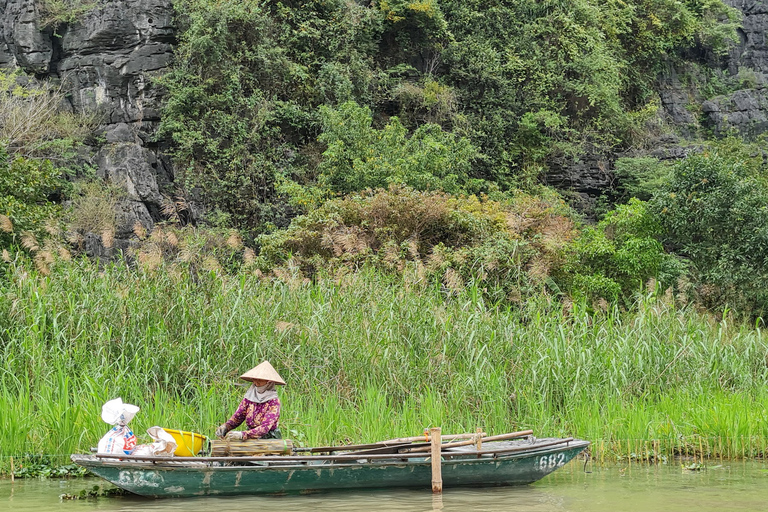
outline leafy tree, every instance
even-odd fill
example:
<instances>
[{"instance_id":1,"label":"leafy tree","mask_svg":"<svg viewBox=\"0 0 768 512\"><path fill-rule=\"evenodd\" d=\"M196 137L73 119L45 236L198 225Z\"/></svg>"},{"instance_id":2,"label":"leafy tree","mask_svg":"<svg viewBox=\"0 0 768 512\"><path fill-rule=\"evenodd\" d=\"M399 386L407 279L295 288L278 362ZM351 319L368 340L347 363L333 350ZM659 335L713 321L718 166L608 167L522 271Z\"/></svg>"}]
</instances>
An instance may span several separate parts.
<instances>
[{"instance_id":1,"label":"leafy tree","mask_svg":"<svg viewBox=\"0 0 768 512\"><path fill-rule=\"evenodd\" d=\"M674 166L670 182L652 199L653 212L665 231L664 242L669 249L690 259L700 284L699 291L704 302L711 306L730 305L762 315L768 310L768 289L765 285L768 279L768 175L760 160L733 153L714 151L689 156Z\"/></svg>"},{"instance_id":2,"label":"leafy tree","mask_svg":"<svg viewBox=\"0 0 768 512\"><path fill-rule=\"evenodd\" d=\"M187 185L212 207L226 213L237 225L257 233L289 222L296 196L286 197L284 191L310 190L319 184L342 193L396 181L420 188L460 189L483 179L505 190L533 186L554 155L576 155L588 144L603 149L628 146L644 133L644 122L656 114L659 103L654 88L660 67L693 53L686 50L701 43L721 52L735 35L736 11L719 0L518 0L500 3L476 0L390 0L368 3L339 0L284 1L182 0L175 2L181 33L174 69L163 81L169 92L162 130L176 142L175 156ZM425 174L429 161L415 164L387 161L387 177L379 174L362 144L379 128L382 140L375 143L437 144L437 160L449 158L439 147L457 147L466 138L481 156L440 174L435 166ZM349 101L368 108L354 154L341 127L325 123L322 107L336 109ZM457 175L456 188L448 183L449 173ZM353 176L342 177L342 169L354 169Z\"/></svg>"},{"instance_id":3,"label":"leafy tree","mask_svg":"<svg viewBox=\"0 0 768 512\"><path fill-rule=\"evenodd\" d=\"M649 210L646 202L633 198L628 203L619 206L595 226L585 228L574 243L571 256L565 270L565 279L573 294L593 299L602 298L614 301L629 297L642 288L646 281L657 278L667 269L675 269L674 260L666 254L660 241L661 227ZM668 280L673 276L663 275Z\"/></svg>"},{"instance_id":4,"label":"leafy tree","mask_svg":"<svg viewBox=\"0 0 768 512\"><path fill-rule=\"evenodd\" d=\"M634 197L644 201L648 200L662 187L666 184L669 179L670 170L668 165L652 157L637 157L635 158L618 158L614 165L614 173L618 181L617 192L619 200L627 200Z\"/></svg>"},{"instance_id":5,"label":"leafy tree","mask_svg":"<svg viewBox=\"0 0 768 512\"><path fill-rule=\"evenodd\" d=\"M604 146L628 146L642 129L642 122L656 111L646 106L655 104L655 79L662 66L670 60L681 60L686 50L698 42L714 45L718 51L725 49L729 41L736 39L737 12L719 0L691 0L684 2L665 0L594 1L520 0L513 2L485 2L471 0L444 2L442 8L453 38L443 53L445 64L444 82L453 88L467 120L467 134L488 158L479 162L481 175L505 184L520 174L544 168L548 156L559 152L574 153L584 141Z\"/></svg>"},{"instance_id":6,"label":"leafy tree","mask_svg":"<svg viewBox=\"0 0 768 512\"><path fill-rule=\"evenodd\" d=\"M469 178L473 159L477 157L477 151L468 140L445 132L435 124L423 124L409 136L408 132L396 117L391 118L386 126L380 131L372 127L372 112L366 107L360 107L353 103L345 103L337 109L321 108L323 132L318 139L328 146L318 167L319 182L333 192L348 193L371 188L385 188L391 185L405 185L418 190L442 190L450 193L467 192L477 192L483 183Z\"/></svg>"}]
</instances>

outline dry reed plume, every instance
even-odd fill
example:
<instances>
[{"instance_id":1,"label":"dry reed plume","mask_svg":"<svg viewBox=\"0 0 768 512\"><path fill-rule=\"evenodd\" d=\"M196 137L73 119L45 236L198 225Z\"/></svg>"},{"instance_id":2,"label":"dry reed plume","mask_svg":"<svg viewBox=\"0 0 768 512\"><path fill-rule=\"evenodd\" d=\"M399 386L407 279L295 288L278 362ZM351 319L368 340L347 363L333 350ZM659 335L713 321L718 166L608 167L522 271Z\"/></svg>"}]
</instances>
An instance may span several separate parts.
<instances>
[{"instance_id":1,"label":"dry reed plume","mask_svg":"<svg viewBox=\"0 0 768 512\"><path fill-rule=\"evenodd\" d=\"M282 321L278 321L275 325L276 330L281 333L286 331L294 327L294 324L290 322Z\"/></svg>"},{"instance_id":2,"label":"dry reed plume","mask_svg":"<svg viewBox=\"0 0 768 512\"><path fill-rule=\"evenodd\" d=\"M54 260L52 254L47 251L40 251L35 255L34 259L34 263L37 270L43 275L50 275L50 266Z\"/></svg>"},{"instance_id":3,"label":"dry reed plume","mask_svg":"<svg viewBox=\"0 0 768 512\"><path fill-rule=\"evenodd\" d=\"M243 242L242 237L235 231L231 231L226 241L226 246L232 249L238 250L243 247Z\"/></svg>"},{"instance_id":4,"label":"dry reed plume","mask_svg":"<svg viewBox=\"0 0 768 512\"><path fill-rule=\"evenodd\" d=\"M53 218L46 220L44 228L47 233L52 237L57 237L61 236L61 228L57 220Z\"/></svg>"},{"instance_id":5,"label":"dry reed plume","mask_svg":"<svg viewBox=\"0 0 768 512\"><path fill-rule=\"evenodd\" d=\"M179 240L177 236L174 232L168 232L166 236L166 242L170 247L175 248L179 245Z\"/></svg>"},{"instance_id":6,"label":"dry reed plume","mask_svg":"<svg viewBox=\"0 0 768 512\"><path fill-rule=\"evenodd\" d=\"M142 240L147 237L147 233L146 228L138 221L134 223L133 228L133 232L135 236L141 240Z\"/></svg>"},{"instance_id":7,"label":"dry reed plume","mask_svg":"<svg viewBox=\"0 0 768 512\"><path fill-rule=\"evenodd\" d=\"M248 247L246 247L243 254L243 262L246 266L250 266L254 264L256 256L254 250Z\"/></svg>"},{"instance_id":8,"label":"dry reed plume","mask_svg":"<svg viewBox=\"0 0 768 512\"><path fill-rule=\"evenodd\" d=\"M459 292L463 291L465 287L464 282L460 274L453 269L449 267L445 272L443 282L447 288L454 292Z\"/></svg>"},{"instance_id":9,"label":"dry reed plume","mask_svg":"<svg viewBox=\"0 0 768 512\"><path fill-rule=\"evenodd\" d=\"M63 246L58 247L58 254L59 258L63 261L70 261L71 259L71 254L69 250Z\"/></svg>"},{"instance_id":10,"label":"dry reed plume","mask_svg":"<svg viewBox=\"0 0 768 512\"><path fill-rule=\"evenodd\" d=\"M114 231L107 229L109 230L104 230L101 234L101 242L103 247L108 249L114 247Z\"/></svg>"},{"instance_id":11,"label":"dry reed plume","mask_svg":"<svg viewBox=\"0 0 768 512\"><path fill-rule=\"evenodd\" d=\"M362 229L356 226L349 227L343 226L327 233L324 239L325 245L333 250L334 256L339 257L345 254L357 255L365 253L369 249L369 244Z\"/></svg>"},{"instance_id":12,"label":"dry reed plume","mask_svg":"<svg viewBox=\"0 0 768 512\"><path fill-rule=\"evenodd\" d=\"M396 267L400 267L402 263L400 256L400 251L396 244L392 243L387 243L382 251L384 252L383 261L391 268Z\"/></svg>"},{"instance_id":13,"label":"dry reed plume","mask_svg":"<svg viewBox=\"0 0 768 512\"><path fill-rule=\"evenodd\" d=\"M182 220L181 213L189 211L189 206L183 195L180 193L172 198L170 196L164 195L161 201L160 207L161 213L165 218L174 223L180 224Z\"/></svg>"},{"instance_id":14,"label":"dry reed plume","mask_svg":"<svg viewBox=\"0 0 768 512\"><path fill-rule=\"evenodd\" d=\"M7 233L13 233L13 224L10 218L6 215L0 214L0 231Z\"/></svg>"},{"instance_id":15,"label":"dry reed plume","mask_svg":"<svg viewBox=\"0 0 768 512\"><path fill-rule=\"evenodd\" d=\"M223 271L222 267L218 260L213 256L206 256L203 260L203 268L210 272L214 272L219 273Z\"/></svg>"},{"instance_id":16,"label":"dry reed plume","mask_svg":"<svg viewBox=\"0 0 768 512\"><path fill-rule=\"evenodd\" d=\"M163 257L160 249L153 244L138 252L137 258L138 260L145 270L153 271L160 267L163 262Z\"/></svg>"},{"instance_id":17,"label":"dry reed plume","mask_svg":"<svg viewBox=\"0 0 768 512\"><path fill-rule=\"evenodd\" d=\"M70 245L77 248L81 248L85 240L84 236L80 233L76 231L68 231L65 236L65 238Z\"/></svg>"},{"instance_id":18,"label":"dry reed plume","mask_svg":"<svg viewBox=\"0 0 768 512\"><path fill-rule=\"evenodd\" d=\"M39 250L39 245L37 239L33 233L28 231L22 233L21 241L22 247L32 252Z\"/></svg>"}]
</instances>

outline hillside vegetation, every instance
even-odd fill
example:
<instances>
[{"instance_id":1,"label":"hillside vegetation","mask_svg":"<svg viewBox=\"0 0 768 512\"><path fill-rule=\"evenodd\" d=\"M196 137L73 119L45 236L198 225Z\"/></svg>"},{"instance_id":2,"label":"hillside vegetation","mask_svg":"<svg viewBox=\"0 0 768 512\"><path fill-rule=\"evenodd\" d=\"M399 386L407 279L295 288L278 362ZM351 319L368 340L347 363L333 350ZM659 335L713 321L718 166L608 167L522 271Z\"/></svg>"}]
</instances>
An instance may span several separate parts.
<instances>
[{"instance_id":1,"label":"hillside vegetation","mask_svg":"<svg viewBox=\"0 0 768 512\"><path fill-rule=\"evenodd\" d=\"M236 231L242 242L226 270L236 273L243 256L265 273L297 272L312 280L318 271L354 271L367 263L398 273L410 261L452 289L476 282L492 299L518 303L532 293L628 305L648 282L712 309L735 308L743 315L762 316L768 304L762 285L768 270L760 257L766 245L765 170L759 147L733 138L709 144L682 162L667 164L648 158L622 158L616 164L617 186L605 192L600 223L587 227L557 194L539 184L552 159L576 159L586 151L618 151L639 147L665 129L655 86L659 73L671 66L698 65L693 55L721 55L735 37L739 14L718 0L598 2L518 1L497 3L426 0L273 2L182 0L175 3L179 40L172 69L158 80L167 91L160 135L170 139L178 175L163 212L169 226L179 228L190 221L188 204L201 203L206 209L197 226ZM71 151L87 137L87 118L48 112L56 108L55 91L15 75L3 75L5 127L13 127L0 151L0 240L9 252L24 247L45 269L55 254L81 249L87 236L96 235L106 248L113 245L117 189L99 183L71 186L67 176L89 177ZM137 226L131 258L177 257Z\"/></svg>"},{"instance_id":2,"label":"hillside vegetation","mask_svg":"<svg viewBox=\"0 0 768 512\"><path fill-rule=\"evenodd\" d=\"M651 279L711 308L734 307L746 314L761 315L767 305L758 284L766 274L765 264L745 256L766 242L764 231L728 241L728 227L707 226L690 200L661 206L669 196L688 197L682 189L698 187L684 167L693 165L744 184L736 193L754 194L749 180L764 180L765 168L734 140L727 155L715 147L692 163L670 167L650 159L627 159L616 190L606 191L606 220L588 229L538 182L554 158L577 158L586 151L617 151L641 147L665 129L655 84L659 73L670 66L694 64L691 55L720 55L735 38L739 14L718 0L601 2L575 1L454 2L450 0L357 2L335 0L261 3L188 0L176 3L181 34L174 69L161 80L169 92L161 132L175 141L174 154L189 198L203 197L215 225L238 228L254 251L265 251L258 264L265 273L289 263L311 279L318 268L356 267L371 260L397 270L401 260L418 260L443 282L485 281L484 287L515 301L533 290L593 300L626 301ZM709 229L712 248L728 244L729 264L715 272L711 267L718 264L696 247L699 235ZM442 205L422 222L442 225L437 231L413 222L421 200L432 206L445 204L451 220L439 217ZM754 196L742 205L755 221L766 214ZM483 214L457 205L474 200ZM722 220L721 206L711 204L712 214ZM707 189L732 186L714 179ZM383 221L377 208L389 210Z\"/></svg>"}]
</instances>

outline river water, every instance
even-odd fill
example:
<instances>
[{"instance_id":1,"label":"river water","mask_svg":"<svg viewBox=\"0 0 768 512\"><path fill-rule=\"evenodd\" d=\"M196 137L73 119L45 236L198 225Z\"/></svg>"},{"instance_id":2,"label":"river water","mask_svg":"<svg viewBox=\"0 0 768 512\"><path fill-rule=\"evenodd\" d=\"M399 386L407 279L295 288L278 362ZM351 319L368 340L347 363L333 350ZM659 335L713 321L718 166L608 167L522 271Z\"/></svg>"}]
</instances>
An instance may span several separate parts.
<instances>
[{"instance_id":1,"label":"river water","mask_svg":"<svg viewBox=\"0 0 768 512\"><path fill-rule=\"evenodd\" d=\"M341 492L298 496L209 498L153 500L127 496L78 500L60 500L59 495L66 493L73 494L100 484L101 480L89 478L36 480L0 480L0 511L19 512L56 510L68 512L102 511L191 512L240 510L281 512L304 511L381 511L416 512L436 510L462 512L470 510L488 511L543 512L663 511L676 512L691 510L697 512L768 511L768 462L741 462L711 463L705 470L693 471L683 470L679 464L658 465L615 465L603 466L573 462L531 486L502 488L448 489L440 496L433 496L429 490L402 490Z\"/></svg>"}]
</instances>

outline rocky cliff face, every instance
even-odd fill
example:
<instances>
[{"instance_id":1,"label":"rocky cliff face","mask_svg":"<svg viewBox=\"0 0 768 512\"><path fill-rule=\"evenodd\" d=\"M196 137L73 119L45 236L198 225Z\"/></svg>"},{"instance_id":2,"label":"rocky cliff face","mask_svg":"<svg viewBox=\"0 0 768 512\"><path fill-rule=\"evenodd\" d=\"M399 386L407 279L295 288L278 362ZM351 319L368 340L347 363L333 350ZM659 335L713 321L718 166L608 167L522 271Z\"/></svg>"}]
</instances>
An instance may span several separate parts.
<instances>
[{"instance_id":1,"label":"rocky cliff face","mask_svg":"<svg viewBox=\"0 0 768 512\"><path fill-rule=\"evenodd\" d=\"M676 134L665 134L649 142L649 149L624 155L591 153L578 161L566 160L551 162L551 170L546 177L548 184L570 191L575 198L574 204L587 212L600 193L613 184L613 162L620 156L650 155L662 159L682 158L691 151L696 151L698 146L687 143L686 139L705 129L717 137L732 133L753 137L768 131L768 0L723 0L727 4L740 10L743 15L738 44L734 45L726 57L716 59L709 57L707 64L711 70L718 72L734 92L711 98L703 97L700 86L711 77L698 76L695 70L678 70L670 67L657 81L665 121ZM688 74L685 80L681 74Z\"/></svg>"},{"instance_id":2,"label":"rocky cliff face","mask_svg":"<svg viewBox=\"0 0 768 512\"><path fill-rule=\"evenodd\" d=\"M150 79L167 67L171 59L174 36L172 21L173 10L169 0L108 0L101 2L79 22L54 28L41 26L41 16L34 0L0 0L0 68L20 67L27 73L42 78L52 78L61 82L75 111L97 111L100 115L104 144L93 149L92 160L101 176L126 188L126 198L118 205L118 239L127 237L137 221L149 229L159 217L160 187L173 179L172 167L162 153L162 145L153 140L160 118L160 98Z\"/></svg>"},{"instance_id":3,"label":"rocky cliff face","mask_svg":"<svg viewBox=\"0 0 768 512\"><path fill-rule=\"evenodd\" d=\"M726 2L742 11L743 15L742 27L739 31L740 43L733 47L725 63L726 71L741 83L741 89L727 95L716 97L702 103L701 108L704 125L718 136L731 132L739 133L752 138L768 130L768 41L765 36L768 32L768 0L726 0Z\"/></svg>"},{"instance_id":4,"label":"rocky cliff face","mask_svg":"<svg viewBox=\"0 0 768 512\"><path fill-rule=\"evenodd\" d=\"M160 218L161 188L173 181L173 169L154 137L159 121L160 96L151 79L170 64L174 41L171 0L103 0L79 22L54 28L41 26L41 16L34 0L0 0L0 68L20 67L26 72L42 78L59 79L68 92L72 108L77 111L96 110L102 113L104 144L93 150L92 159L100 175L125 188L128 196L119 204L117 238L127 238L137 221L147 228ZM768 0L725 0L744 14L740 40L727 57L719 62L722 72L743 82L743 88L728 95L703 100L678 78L676 70L670 69L658 82L665 118L683 138L704 126L717 135L733 131L753 136L768 130L768 40ZM553 161L551 171L546 178L549 184L569 190L583 208L588 209L596 197L613 183L612 165L617 155L592 154L576 162L567 160ZM689 150L676 135L665 135L652 143L654 155L664 158L680 158Z\"/></svg>"}]
</instances>

